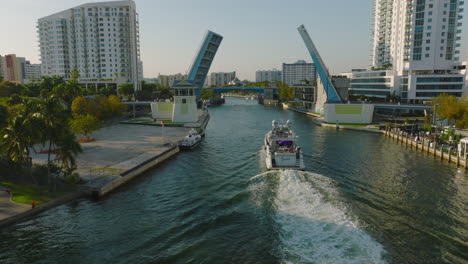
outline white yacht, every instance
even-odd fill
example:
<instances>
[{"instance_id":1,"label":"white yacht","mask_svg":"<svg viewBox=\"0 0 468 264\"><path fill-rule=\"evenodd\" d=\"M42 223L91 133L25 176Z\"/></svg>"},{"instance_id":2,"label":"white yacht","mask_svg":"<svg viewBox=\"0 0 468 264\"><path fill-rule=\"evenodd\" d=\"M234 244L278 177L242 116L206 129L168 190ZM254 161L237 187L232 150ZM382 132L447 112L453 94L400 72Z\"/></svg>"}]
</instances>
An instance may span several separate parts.
<instances>
[{"instance_id":1,"label":"white yacht","mask_svg":"<svg viewBox=\"0 0 468 264\"><path fill-rule=\"evenodd\" d=\"M297 144L297 137L291 128L292 122L288 120L285 125L279 125L274 119L272 122L272 130L268 132L265 136L266 164L267 170L289 169L304 170L305 168L302 151Z\"/></svg>"},{"instance_id":2,"label":"white yacht","mask_svg":"<svg viewBox=\"0 0 468 264\"><path fill-rule=\"evenodd\" d=\"M202 139L202 137L195 129L191 129L188 133L188 134L179 144L179 148L182 150L190 150L194 148L199 145Z\"/></svg>"}]
</instances>

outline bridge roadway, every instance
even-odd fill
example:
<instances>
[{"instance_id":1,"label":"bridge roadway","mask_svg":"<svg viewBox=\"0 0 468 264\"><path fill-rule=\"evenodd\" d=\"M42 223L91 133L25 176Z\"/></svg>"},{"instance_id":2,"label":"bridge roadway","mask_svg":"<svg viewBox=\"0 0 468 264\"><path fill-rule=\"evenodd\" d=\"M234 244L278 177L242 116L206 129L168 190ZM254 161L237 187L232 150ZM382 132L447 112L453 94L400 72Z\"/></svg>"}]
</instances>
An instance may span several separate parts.
<instances>
[{"instance_id":1,"label":"bridge roadway","mask_svg":"<svg viewBox=\"0 0 468 264\"><path fill-rule=\"evenodd\" d=\"M235 86L231 87L220 87L206 88L209 89L213 89L213 92L217 94L217 93L221 93L233 91L247 91L259 93L264 93L264 87L254 87L238 86Z\"/></svg>"},{"instance_id":2,"label":"bridge roadway","mask_svg":"<svg viewBox=\"0 0 468 264\"><path fill-rule=\"evenodd\" d=\"M404 104L384 103L376 103L372 105L374 105L375 109L391 109L412 110L430 110L433 108L429 105L417 104ZM149 106L153 102L149 101L141 101L137 102L123 102L128 105L143 106ZM218 93L222 93L218 89ZM221 90L221 91L226 92L228 91ZM263 88L261 87L254 87L257 88ZM230 87L225 87L228 88L232 88ZM231 91L233 90L228 90Z\"/></svg>"}]
</instances>

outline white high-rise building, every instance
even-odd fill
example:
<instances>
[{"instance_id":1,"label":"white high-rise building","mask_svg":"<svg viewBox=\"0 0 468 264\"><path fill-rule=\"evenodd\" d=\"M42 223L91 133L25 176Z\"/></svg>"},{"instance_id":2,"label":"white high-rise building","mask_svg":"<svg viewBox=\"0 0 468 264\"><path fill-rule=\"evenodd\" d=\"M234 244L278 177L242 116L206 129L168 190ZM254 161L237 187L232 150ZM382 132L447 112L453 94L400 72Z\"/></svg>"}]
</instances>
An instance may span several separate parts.
<instances>
[{"instance_id":1,"label":"white high-rise building","mask_svg":"<svg viewBox=\"0 0 468 264\"><path fill-rule=\"evenodd\" d=\"M372 67L381 67L390 63L399 74L406 70L444 70L451 69L459 61L460 53L461 14L463 1L455 0L374 0L375 9L374 10Z\"/></svg>"},{"instance_id":2,"label":"white high-rise building","mask_svg":"<svg viewBox=\"0 0 468 264\"><path fill-rule=\"evenodd\" d=\"M209 78L208 76L208 81L207 85L210 86L218 86L227 85L233 80L236 78L236 72L234 71L232 72L214 72L210 73Z\"/></svg>"},{"instance_id":3,"label":"white high-rise building","mask_svg":"<svg viewBox=\"0 0 468 264\"><path fill-rule=\"evenodd\" d=\"M28 61L26 61L25 68L25 76L24 83L32 83L30 82L36 81L40 79L42 75L41 72L41 64L32 64Z\"/></svg>"},{"instance_id":4,"label":"white high-rise building","mask_svg":"<svg viewBox=\"0 0 468 264\"><path fill-rule=\"evenodd\" d=\"M460 96L468 89L465 83L466 66L462 66L460 62L461 30L461 23L464 1L456 0L374 0L373 32L371 65L374 70L379 70L379 72L363 72L355 73L351 82L350 92L355 95L364 95L384 98L393 93L401 97L403 102L418 103L428 100L442 93Z\"/></svg>"},{"instance_id":5,"label":"white high-rise building","mask_svg":"<svg viewBox=\"0 0 468 264\"><path fill-rule=\"evenodd\" d=\"M187 80L188 77L187 74L177 73L179 74L167 75L163 75L159 74L158 76L159 84L164 87L171 87L176 80L180 81L181 80Z\"/></svg>"},{"instance_id":6,"label":"white high-rise building","mask_svg":"<svg viewBox=\"0 0 468 264\"><path fill-rule=\"evenodd\" d=\"M283 83L288 85L292 85L301 84L305 80L309 82L312 82L316 80L316 72L314 63L308 63L303 60L299 60L296 62L291 64L283 63L283 67L282 71L283 75Z\"/></svg>"},{"instance_id":7,"label":"white high-rise building","mask_svg":"<svg viewBox=\"0 0 468 264\"><path fill-rule=\"evenodd\" d=\"M273 70L262 70L256 71L256 82L262 82L266 81L271 82L278 81L282 81L282 71L275 69L271 69Z\"/></svg>"},{"instance_id":8,"label":"white high-rise building","mask_svg":"<svg viewBox=\"0 0 468 264\"><path fill-rule=\"evenodd\" d=\"M140 60L138 13L134 1L111 1L85 4L56 13L38 20L38 29L42 70L42 74L48 76L57 75L69 79L71 70L76 68L80 74L80 81L90 83L107 82L113 80L118 83L131 82L139 89L139 77L141 77L142 67Z\"/></svg>"}]
</instances>

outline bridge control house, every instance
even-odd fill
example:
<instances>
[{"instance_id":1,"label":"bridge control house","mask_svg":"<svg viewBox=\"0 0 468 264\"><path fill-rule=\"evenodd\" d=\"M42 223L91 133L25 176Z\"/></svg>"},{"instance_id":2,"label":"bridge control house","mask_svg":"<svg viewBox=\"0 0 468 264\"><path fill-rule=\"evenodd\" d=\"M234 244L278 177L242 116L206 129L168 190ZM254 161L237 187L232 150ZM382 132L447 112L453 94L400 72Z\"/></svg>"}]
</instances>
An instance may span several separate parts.
<instances>
[{"instance_id":1,"label":"bridge control house","mask_svg":"<svg viewBox=\"0 0 468 264\"><path fill-rule=\"evenodd\" d=\"M198 121L198 114L199 110L197 109L195 89L197 88L192 80L184 80L180 81L176 80L171 87L174 97L173 102L157 102L151 103L151 107L152 115L153 119L158 120L170 120L175 123L190 123Z\"/></svg>"}]
</instances>

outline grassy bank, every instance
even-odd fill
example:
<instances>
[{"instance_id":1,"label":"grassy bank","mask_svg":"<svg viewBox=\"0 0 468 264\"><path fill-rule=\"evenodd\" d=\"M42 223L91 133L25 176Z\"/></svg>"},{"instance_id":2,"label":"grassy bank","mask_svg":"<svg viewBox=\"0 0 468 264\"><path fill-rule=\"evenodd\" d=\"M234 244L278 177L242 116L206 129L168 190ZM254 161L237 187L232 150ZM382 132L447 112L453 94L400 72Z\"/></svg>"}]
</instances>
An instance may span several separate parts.
<instances>
[{"instance_id":1,"label":"grassy bank","mask_svg":"<svg viewBox=\"0 0 468 264\"><path fill-rule=\"evenodd\" d=\"M15 202L25 204L30 204L33 199L36 203L36 205L40 205L44 203L48 202L67 193L66 191L58 191L54 194L50 192L46 186L35 185L21 184L10 182L0 179L0 186L5 188L9 188L13 194L12 200Z\"/></svg>"}]
</instances>

